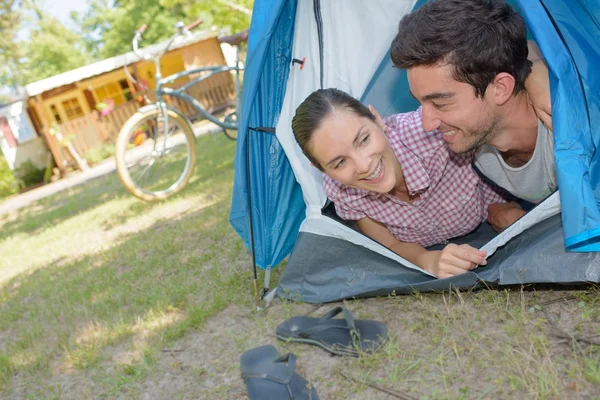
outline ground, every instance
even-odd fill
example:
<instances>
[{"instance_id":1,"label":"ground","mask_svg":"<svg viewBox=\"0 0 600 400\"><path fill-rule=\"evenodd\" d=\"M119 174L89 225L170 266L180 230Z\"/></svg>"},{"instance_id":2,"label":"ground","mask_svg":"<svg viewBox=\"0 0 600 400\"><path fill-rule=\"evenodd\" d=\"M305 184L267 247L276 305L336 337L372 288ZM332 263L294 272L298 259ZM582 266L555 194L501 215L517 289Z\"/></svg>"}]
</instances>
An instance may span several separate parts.
<instances>
[{"instance_id":1,"label":"ground","mask_svg":"<svg viewBox=\"0 0 600 400\"><path fill-rule=\"evenodd\" d=\"M199 138L197 170L188 188L166 202L147 204L125 193L112 173L0 216L0 345L0 399L247 399L245 385L240 375L239 358L244 351L263 344L274 344L282 354L293 352L298 358L296 370L315 386L321 399L600 399L600 292L594 284L581 287L531 286L350 300L332 304L313 304L277 299L259 311L255 310L250 254L228 223L235 145L217 134ZM274 335L277 325L293 315L319 316L340 303L350 309L357 318L379 320L389 326L389 340L377 353L354 358L333 356L318 347L279 341ZM286 264L274 270L273 286Z\"/></svg>"}]
</instances>

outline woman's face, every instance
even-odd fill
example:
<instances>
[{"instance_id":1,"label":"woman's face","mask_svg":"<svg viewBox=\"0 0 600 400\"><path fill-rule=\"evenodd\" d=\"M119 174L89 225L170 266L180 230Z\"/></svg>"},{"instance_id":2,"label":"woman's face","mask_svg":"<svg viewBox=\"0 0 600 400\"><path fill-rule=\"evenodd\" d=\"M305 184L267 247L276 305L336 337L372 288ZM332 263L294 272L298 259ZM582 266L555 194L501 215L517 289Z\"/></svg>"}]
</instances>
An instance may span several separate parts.
<instances>
[{"instance_id":1,"label":"woman's face","mask_svg":"<svg viewBox=\"0 0 600 400\"><path fill-rule=\"evenodd\" d=\"M359 116L347 109L340 108L329 114L314 133L309 144L313 156L319 163L325 173L342 184L353 187L380 193L389 193L402 177L399 163L387 139L383 122L377 113L370 107L371 111L376 117L376 122L364 117Z\"/></svg>"}]
</instances>

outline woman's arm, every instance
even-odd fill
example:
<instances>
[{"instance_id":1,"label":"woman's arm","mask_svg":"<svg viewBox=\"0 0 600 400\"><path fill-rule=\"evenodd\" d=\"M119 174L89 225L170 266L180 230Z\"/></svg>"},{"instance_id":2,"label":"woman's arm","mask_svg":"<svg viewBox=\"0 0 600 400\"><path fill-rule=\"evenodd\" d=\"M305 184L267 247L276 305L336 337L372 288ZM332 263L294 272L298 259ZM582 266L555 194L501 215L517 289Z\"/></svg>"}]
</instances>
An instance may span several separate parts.
<instances>
[{"instance_id":1,"label":"woman's arm","mask_svg":"<svg viewBox=\"0 0 600 400\"><path fill-rule=\"evenodd\" d=\"M525 85L527 92L538 117L551 131L552 129L552 118L551 101L548 70L540 50L534 41L528 41L529 59L532 63L532 71L526 80Z\"/></svg>"},{"instance_id":2,"label":"woman's arm","mask_svg":"<svg viewBox=\"0 0 600 400\"><path fill-rule=\"evenodd\" d=\"M397 254L427 271L439 278L444 278L460 274L473 269L478 265L485 265L487 262L485 258L486 253L478 250L468 245L460 245L450 244L440 251L430 251L418 244L402 242L395 238L389 230L382 224L367 217L362 219L357 222L359 228L363 233L387 247Z\"/></svg>"}]
</instances>

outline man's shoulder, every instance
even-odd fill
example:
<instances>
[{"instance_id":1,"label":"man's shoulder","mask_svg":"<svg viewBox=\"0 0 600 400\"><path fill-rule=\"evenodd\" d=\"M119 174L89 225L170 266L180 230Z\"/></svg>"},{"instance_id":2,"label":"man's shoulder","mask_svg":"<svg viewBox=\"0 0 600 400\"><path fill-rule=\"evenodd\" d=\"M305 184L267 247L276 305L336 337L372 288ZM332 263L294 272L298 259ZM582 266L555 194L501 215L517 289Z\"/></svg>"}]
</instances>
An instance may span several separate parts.
<instances>
[{"instance_id":1,"label":"man's shoulder","mask_svg":"<svg viewBox=\"0 0 600 400\"><path fill-rule=\"evenodd\" d=\"M549 135L549 137L553 139L553 132L552 130L543 119L539 118L538 119L538 137L540 133L543 134Z\"/></svg>"}]
</instances>

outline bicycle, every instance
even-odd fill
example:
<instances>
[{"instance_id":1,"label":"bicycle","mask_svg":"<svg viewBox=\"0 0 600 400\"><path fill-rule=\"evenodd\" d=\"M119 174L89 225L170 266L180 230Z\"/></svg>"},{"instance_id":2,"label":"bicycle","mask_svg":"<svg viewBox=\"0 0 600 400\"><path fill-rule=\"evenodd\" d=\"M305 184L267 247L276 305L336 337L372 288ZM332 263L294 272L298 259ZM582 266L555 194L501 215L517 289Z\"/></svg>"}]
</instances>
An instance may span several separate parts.
<instances>
[{"instance_id":1,"label":"bicycle","mask_svg":"<svg viewBox=\"0 0 600 400\"><path fill-rule=\"evenodd\" d=\"M118 135L116 142L116 162L119 179L127 191L143 201L155 201L162 200L176 193L185 187L192 176L196 161L196 139L191 122L182 111L168 104L164 96L181 99L192 105L198 114L222 128L223 132L228 138L235 140L237 135L237 115L240 99L240 73L243 69L240 65L238 55L238 45L247 39L247 31L219 39L220 42L231 44L235 51L235 66L223 65L197 68L184 71L163 77L160 68L160 59L169 49L178 37L189 34L192 29L202 22L198 20L187 26L180 22L175 25L177 32L170 38L165 47L154 55L141 53L138 44L147 27L144 23L136 32L132 41L133 52L142 60L153 60L156 68L156 101L151 101L146 94L144 98L148 104L140 108L125 122ZM184 92L189 88L214 75L231 71L235 71L235 111L226 114L220 119L208 112L200 102ZM165 86L194 74L200 74L176 89ZM132 81L136 82L125 65L126 74Z\"/></svg>"}]
</instances>

